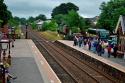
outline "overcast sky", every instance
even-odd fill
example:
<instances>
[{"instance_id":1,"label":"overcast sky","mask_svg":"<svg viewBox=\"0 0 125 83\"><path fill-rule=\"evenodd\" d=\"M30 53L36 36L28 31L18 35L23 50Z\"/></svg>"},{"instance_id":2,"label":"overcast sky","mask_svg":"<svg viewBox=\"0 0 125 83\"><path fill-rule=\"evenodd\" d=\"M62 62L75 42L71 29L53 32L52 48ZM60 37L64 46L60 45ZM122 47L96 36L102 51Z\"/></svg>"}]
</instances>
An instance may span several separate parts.
<instances>
[{"instance_id":1,"label":"overcast sky","mask_svg":"<svg viewBox=\"0 0 125 83\"><path fill-rule=\"evenodd\" d=\"M23 17L28 18L29 16L33 16L34 17L40 15L38 14L43 14L47 16L49 19L51 16L51 14L54 7L55 9L55 7L60 5L62 3L72 2L73 3L79 7L79 14L84 17L92 17L96 16L100 14L100 12L99 8L101 3L105 1L106 2L110 0L5 0L6 5L7 5L9 10L12 12L13 16Z\"/></svg>"}]
</instances>

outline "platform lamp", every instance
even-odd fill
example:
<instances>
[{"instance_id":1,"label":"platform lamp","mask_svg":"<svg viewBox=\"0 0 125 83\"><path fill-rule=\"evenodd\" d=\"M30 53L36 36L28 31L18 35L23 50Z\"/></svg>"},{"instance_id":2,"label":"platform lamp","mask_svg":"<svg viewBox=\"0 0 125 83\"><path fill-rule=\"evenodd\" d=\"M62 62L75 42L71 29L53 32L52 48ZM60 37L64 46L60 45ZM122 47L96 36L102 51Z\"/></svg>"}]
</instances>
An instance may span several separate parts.
<instances>
[{"instance_id":1,"label":"platform lamp","mask_svg":"<svg viewBox=\"0 0 125 83\"><path fill-rule=\"evenodd\" d=\"M0 40L1 46L1 48L3 52L3 62L6 61L6 51L8 48L9 46L9 52L8 59L11 59L10 52L10 40L6 38L7 39L2 39Z\"/></svg>"},{"instance_id":2,"label":"platform lamp","mask_svg":"<svg viewBox=\"0 0 125 83\"><path fill-rule=\"evenodd\" d=\"M11 29L12 43L12 47L14 47L15 35L15 30L13 26ZM10 38L10 37L9 36L9 38Z\"/></svg>"}]
</instances>

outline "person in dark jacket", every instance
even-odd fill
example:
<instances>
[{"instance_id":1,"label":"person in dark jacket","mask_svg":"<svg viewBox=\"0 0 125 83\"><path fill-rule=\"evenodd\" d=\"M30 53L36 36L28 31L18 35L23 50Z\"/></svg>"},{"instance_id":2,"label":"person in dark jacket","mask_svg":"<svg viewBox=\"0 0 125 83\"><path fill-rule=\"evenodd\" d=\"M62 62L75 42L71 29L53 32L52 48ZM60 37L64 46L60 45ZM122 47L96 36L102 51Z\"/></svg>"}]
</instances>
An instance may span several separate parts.
<instances>
[{"instance_id":1,"label":"person in dark jacket","mask_svg":"<svg viewBox=\"0 0 125 83\"><path fill-rule=\"evenodd\" d=\"M88 41L89 50L91 50L91 40Z\"/></svg>"},{"instance_id":2,"label":"person in dark jacket","mask_svg":"<svg viewBox=\"0 0 125 83\"><path fill-rule=\"evenodd\" d=\"M99 43L97 47L97 50L98 56L101 56L102 52L102 47L100 43Z\"/></svg>"},{"instance_id":3,"label":"person in dark jacket","mask_svg":"<svg viewBox=\"0 0 125 83\"><path fill-rule=\"evenodd\" d=\"M113 49L114 51L114 53L113 54L115 59L117 57L117 53L118 47L116 44Z\"/></svg>"},{"instance_id":4,"label":"person in dark jacket","mask_svg":"<svg viewBox=\"0 0 125 83\"><path fill-rule=\"evenodd\" d=\"M79 47L82 47L83 39L83 38L84 37L80 36L79 35L78 42Z\"/></svg>"},{"instance_id":5,"label":"person in dark jacket","mask_svg":"<svg viewBox=\"0 0 125 83\"><path fill-rule=\"evenodd\" d=\"M74 46L78 45L78 39L76 35L73 40L74 42L73 46Z\"/></svg>"}]
</instances>

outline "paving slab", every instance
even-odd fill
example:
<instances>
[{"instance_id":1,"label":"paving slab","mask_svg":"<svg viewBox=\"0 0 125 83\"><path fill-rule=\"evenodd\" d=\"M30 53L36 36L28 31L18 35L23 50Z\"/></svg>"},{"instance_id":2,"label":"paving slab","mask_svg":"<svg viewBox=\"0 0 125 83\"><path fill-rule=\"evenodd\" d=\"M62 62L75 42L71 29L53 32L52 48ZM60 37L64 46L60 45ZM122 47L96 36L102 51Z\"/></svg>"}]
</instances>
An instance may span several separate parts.
<instances>
[{"instance_id":1,"label":"paving slab","mask_svg":"<svg viewBox=\"0 0 125 83\"><path fill-rule=\"evenodd\" d=\"M14 44L16 46L13 48L11 48L12 64L9 70L11 75L17 76L17 79L13 80L10 81L13 83L61 83L60 81L49 65L45 59L35 45L32 40L28 39L27 40L25 39L19 39L17 40L16 40Z\"/></svg>"}]
</instances>

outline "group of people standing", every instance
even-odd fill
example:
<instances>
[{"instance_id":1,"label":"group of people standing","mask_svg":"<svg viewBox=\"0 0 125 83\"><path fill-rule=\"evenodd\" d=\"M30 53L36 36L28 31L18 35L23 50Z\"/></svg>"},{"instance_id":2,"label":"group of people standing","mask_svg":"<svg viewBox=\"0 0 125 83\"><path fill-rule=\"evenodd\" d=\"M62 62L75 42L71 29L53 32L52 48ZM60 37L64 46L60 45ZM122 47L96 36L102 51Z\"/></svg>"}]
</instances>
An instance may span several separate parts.
<instances>
[{"instance_id":1,"label":"group of people standing","mask_svg":"<svg viewBox=\"0 0 125 83\"><path fill-rule=\"evenodd\" d=\"M115 58L117 57L117 53L118 47L116 44L109 44L108 41L99 39L97 38L86 38L82 36L74 36L74 40L73 38L74 43L73 46L77 46L86 48L91 51L93 51L93 52L98 54L98 56L100 56L105 53L109 54L108 55L109 58L112 54Z\"/></svg>"}]
</instances>

